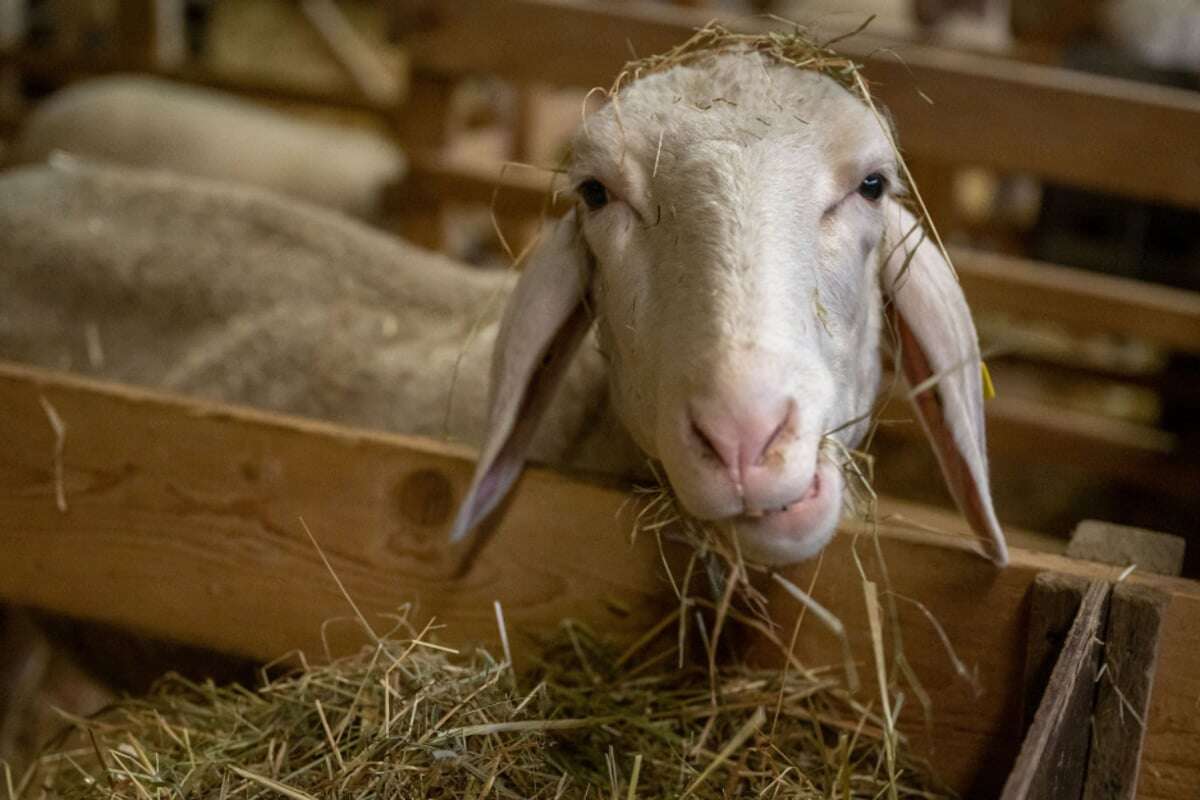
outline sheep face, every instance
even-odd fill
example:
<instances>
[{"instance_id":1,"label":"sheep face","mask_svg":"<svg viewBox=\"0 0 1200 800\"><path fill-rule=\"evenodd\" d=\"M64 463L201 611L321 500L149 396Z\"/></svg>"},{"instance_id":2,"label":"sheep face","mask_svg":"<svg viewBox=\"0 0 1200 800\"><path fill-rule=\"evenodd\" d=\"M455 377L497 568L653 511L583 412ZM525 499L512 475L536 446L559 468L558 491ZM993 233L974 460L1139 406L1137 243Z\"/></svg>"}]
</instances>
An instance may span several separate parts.
<instances>
[{"instance_id":1,"label":"sheep face","mask_svg":"<svg viewBox=\"0 0 1200 800\"><path fill-rule=\"evenodd\" d=\"M640 446L660 462L687 511L703 519L732 521L745 550L762 561L796 561L817 552L833 533L841 510L840 458L825 436L852 447L860 437L878 385L880 297L877 276L888 186L896 186L893 148L873 113L834 81L819 74L772 66L754 56L721 58L707 67L678 69L641 80L588 120L575 140L569 175L580 196L579 216L586 247L594 257L593 295L601 348L609 358L614 407Z\"/></svg>"},{"instance_id":2,"label":"sheep face","mask_svg":"<svg viewBox=\"0 0 1200 800\"><path fill-rule=\"evenodd\" d=\"M573 351L593 322L609 368L612 402L623 424L650 457L660 460L679 500L694 517L731 523L747 556L776 565L808 558L829 542L841 515L843 485L839 463L864 434L880 376L879 341L884 294L892 300L901 341L911 344L902 366L910 385L921 386L938 373L937 388L920 391L917 406L955 496L977 530L990 536L990 556L1002 563L1005 549L988 497L976 336L961 293L947 265L928 242L904 243L919 225L891 196L899 185L894 147L880 119L864 103L827 76L773 63L759 54L741 52L643 77L586 120L575 138L568 171L579 205L548 234L527 263L502 323L493 363L491 419L479 468L454 530L460 537L492 508L515 479L538 417Z\"/></svg>"}]
</instances>

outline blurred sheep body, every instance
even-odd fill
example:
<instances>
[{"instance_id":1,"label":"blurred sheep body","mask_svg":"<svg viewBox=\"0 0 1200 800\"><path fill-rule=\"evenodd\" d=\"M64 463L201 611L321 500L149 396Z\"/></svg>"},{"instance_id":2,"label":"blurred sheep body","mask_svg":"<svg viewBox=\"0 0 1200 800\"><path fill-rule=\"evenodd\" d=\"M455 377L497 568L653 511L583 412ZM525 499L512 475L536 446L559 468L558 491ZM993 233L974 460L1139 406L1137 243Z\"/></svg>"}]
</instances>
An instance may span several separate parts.
<instances>
[{"instance_id":1,"label":"blurred sheep body","mask_svg":"<svg viewBox=\"0 0 1200 800\"><path fill-rule=\"evenodd\" d=\"M336 213L298 203L250 187L155 172L86 163L59 156L48 165L26 167L0 175L0 231L5 267L0 273L0 358L339 422L478 445L485 427L487 362L512 274L480 271L386 235ZM594 354L578 362L556 412L538 437L537 458L606 471L624 471L636 451L612 447L620 431L583 427L600 414L592 407L603 399L603 366Z\"/></svg>"},{"instance_id":2,"label":"blurred sheep body","mask_svg":"<svg viewBox=\"0 0 1200 800\"><path fill-rule=\"evenodd\" d=\"M118 75L87 80L68 86L38 105L23 123L6 157L10 164L37 163L57 150L91 159L255 185L367 218L378 215L382 190L404 175L406 162L399 148L378 134L293 117L225 93L146 76Z\"/></svg>"}]
</instances>

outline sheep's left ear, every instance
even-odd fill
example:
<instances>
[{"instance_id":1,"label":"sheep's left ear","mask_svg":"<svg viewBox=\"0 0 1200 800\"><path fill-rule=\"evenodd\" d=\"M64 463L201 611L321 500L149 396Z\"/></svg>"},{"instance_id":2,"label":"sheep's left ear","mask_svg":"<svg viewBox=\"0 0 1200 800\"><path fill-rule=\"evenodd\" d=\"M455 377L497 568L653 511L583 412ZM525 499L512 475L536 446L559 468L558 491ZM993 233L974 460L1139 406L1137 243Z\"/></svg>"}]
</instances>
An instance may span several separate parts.
<instances>
[{"instance_id":1,"label":"sheep's left ear","mask_svg":"<svg viewBox=\"0 0 1200 800\"><path fill-rule=\"evenodd\" d=\"M884 207L887 220L883 247L882 285L898 340L900 364L918 416L936 454L950 492L975 533L981 537L987 557L1002 567L1008 561L1006 542L993 508L988 479L981 362L977 336L965 297L949 264L912 214L893 200Z\"/></svg>"},{"instance_id":2,"label":"sheep's left ear","mask_svg":"<svg viewBox=\"0 0 1200 800\"><path fill-rule=\"evenodd\" d=\"M593 320L586 298L590 281L591 261L573 210L547 230L526 261L520 277L508 301L495 344L492 359L488 425L473 480L461 504L450 537L453 542L465 538L503 499L519 477L538 424L573 356Z\"/></svg>"}]
</instances>

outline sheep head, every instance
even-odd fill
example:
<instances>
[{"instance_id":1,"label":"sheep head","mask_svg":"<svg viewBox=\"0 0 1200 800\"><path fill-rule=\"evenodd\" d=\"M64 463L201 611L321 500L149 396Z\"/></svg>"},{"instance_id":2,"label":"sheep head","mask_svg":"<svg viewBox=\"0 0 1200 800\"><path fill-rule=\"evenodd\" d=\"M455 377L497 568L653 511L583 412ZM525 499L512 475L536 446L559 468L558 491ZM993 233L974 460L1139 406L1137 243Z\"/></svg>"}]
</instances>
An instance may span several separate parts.
<instances>
[{"instance_id":1,"label":"sheep head","mask_svg":"<svg viewBox=\"0 0 1200 800\"><path fill-rule=\"evenodd\" d=\"M593 323L607 363L615 412L647 456L659 460L682 506L698 519L730 521L746 554L766 563L790 563L812 556L830 540L841 516L843 487L838 455L855 446L867 430L881 375L880 335L889 312L906 354L900 360L909 383L923 389L916 402L953 493L999 563L1006 558L987 485L976 334L950 267L895 198L902 188L893 142L877 114L855 94L819 71L795 69L759 51L726 52L642 77L585 120L573 141L568 173L579 202L535 250L510 302L494 355L491 418L477 476L460 513L454 534L460 537L493 508L515 479L539 415L578 343Z\"/></svg>"}]
</instances>

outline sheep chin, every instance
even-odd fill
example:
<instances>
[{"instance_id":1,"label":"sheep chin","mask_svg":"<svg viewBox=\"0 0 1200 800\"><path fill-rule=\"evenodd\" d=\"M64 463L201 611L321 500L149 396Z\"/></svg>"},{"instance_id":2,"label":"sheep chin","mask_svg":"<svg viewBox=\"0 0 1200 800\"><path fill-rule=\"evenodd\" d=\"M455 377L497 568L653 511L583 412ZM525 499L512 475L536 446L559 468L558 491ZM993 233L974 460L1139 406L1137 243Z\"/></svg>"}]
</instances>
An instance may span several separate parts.
<instances>
[{"instance_id":1,"label":"sheep chin","mask_svg":"<svg viewBox=\"0 0 1200 800\"><path fill-rule=\"evenodd\" d=\"M742 553L747 560L770 566L784 566L804 561L818 554L830 541L837 529L842 507L843 478L836 467L823 460L818 467L819 489L813 494L781 510L767 512L757 516L742 515L732 520Z\"/></svg>"}]
</instances>

